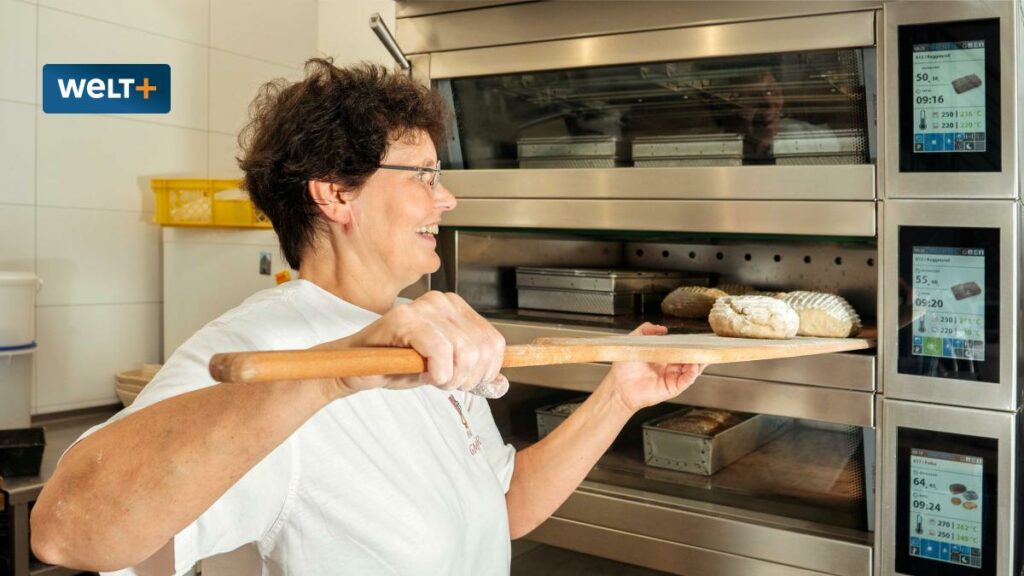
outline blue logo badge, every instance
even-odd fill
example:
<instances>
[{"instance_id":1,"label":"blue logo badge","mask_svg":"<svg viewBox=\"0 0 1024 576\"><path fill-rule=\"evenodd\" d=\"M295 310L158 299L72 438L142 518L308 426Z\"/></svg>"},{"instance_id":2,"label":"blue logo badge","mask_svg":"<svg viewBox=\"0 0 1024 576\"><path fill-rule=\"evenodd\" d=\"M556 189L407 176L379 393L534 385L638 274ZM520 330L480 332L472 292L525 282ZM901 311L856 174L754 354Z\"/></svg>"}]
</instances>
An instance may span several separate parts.
<instances>
[{"instance_id":1,"label":"blue logo badge","mask_svg":"<svg viewBox=\"0 0 1024 576\"><path fill-rule=\"evenodd\" d=\"M45 64L43 68L43 111L47 113L68 114L167 114L170 110L170 66L165 64Z\"/></svg>"}]
</instances>

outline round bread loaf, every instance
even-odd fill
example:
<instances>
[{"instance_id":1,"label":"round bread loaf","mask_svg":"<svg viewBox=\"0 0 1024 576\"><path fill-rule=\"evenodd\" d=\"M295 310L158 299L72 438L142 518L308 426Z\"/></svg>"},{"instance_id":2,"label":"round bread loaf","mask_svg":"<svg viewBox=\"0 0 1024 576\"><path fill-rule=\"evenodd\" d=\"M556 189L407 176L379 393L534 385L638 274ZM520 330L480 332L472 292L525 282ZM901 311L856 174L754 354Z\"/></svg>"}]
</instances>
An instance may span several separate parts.
<instances>
[{"instance_id":1,"label":"round bread loaf","mask_svg":"<svg viewBox=\"0 0 1024 576\"><path fill-rule=\"evenodd\" d=\"M785 301L765 296L728 296L717 299L708 317L712 329L718 336L733 337L777 339L788 339L796 336L800 320L796 312Z\"/></svg>"},{"instance_id":2,"label":"round bread loaf","mask_svg":"<svg viewBox=\"0 0 1024 576\"><path fill-rule=\"evenodd\" d=\"M684 286L676 289L666 296L661 305L663 313L674 316L686 318L706 318L716 299L728 295L723 291L713 288L693 286Z\"/></svg>"},{"instance_id":3,"label":"round bread loaf","mask_svg":"<svg viewBox=\"0 0 1024 576\"><path fill-rule=\"evenodd\" d=\"M805 336L843 338L855 335L861 328L861 321L856 311L846 300L838 295L820 292L802 291L793 291L781 299L788 304L798 313L800 320L798 335Z\"/></svg>"}]
</instances>

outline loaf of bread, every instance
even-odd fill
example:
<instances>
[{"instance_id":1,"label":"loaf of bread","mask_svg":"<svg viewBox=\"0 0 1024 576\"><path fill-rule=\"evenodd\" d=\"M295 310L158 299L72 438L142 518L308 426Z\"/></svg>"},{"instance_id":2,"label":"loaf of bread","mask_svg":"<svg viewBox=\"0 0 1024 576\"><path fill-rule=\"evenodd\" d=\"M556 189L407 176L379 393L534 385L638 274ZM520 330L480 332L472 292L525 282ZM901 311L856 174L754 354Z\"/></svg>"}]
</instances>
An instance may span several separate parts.
<instances>
[{"instance_id":1,"label":"loaf of bread","mask_svg":"<svg viewBox=\"0 0 1024 576\"><path fill-rule=\"evenodd\" d=\"M683 286L669 293L662 302L661 306L663 314L686 318L706 318L716 299L727 295L724 291L714 288L694 286Z\"/></svg>"},{"instance_id":2,"label":"loaf of bread","mask_svg":"<svg viewBox=\"0 0 1024 576\"><path fill-rule=\"evenodd\" d=\"M861 321L856 311L845 299L837 295L819 292L801 291L795 291L787 294L782 300L791 306L798 313L800 320L798 335L804 336L844 338L855 335L861 328Z\"/></svg>"},{"instance_id":3,"label":"loaf of bread","mask_svg":"<svg viewBox=\"0 0 1024 576\"><path fill-rule=\"evenodd\" d=\"M729 295L747 295L756 292L755 288L751 286L739 283L720 283L715 287Z\"/></svg>"},{"instance_id":4,"label":"loaf of bread","mask_svg":"<svg viewBox=\"0 0 1024 576\"><path fill-rule=\"evenodd\" d=\"M735 337L777 339L786 339L795 337L799 328L800 318L790 305L782 300L765 296L725 296L716 301L709 315L709 322L714 333L720 336Z\"/></svg>"},{"instance_id":5,"label":"loaf of bread","mask_svg":"<svg viewBox=\"0 0 1024 576\"><path fill-rule=\"evenodd\" d=\"M723 410L703 409L694 409L682 415L664 420L656 425L657 427L686 433L710 436L735 425L742 421L742 417L735 413Z\"/></svg>"},{"instance_id":6,"label":"loaf of bread","mask_svg":"<svg viewBox=\"0 0 1024 576\"><path fill-rule=\"evenodd\" d=\"M789 293L780 291L754 291L747 294L748 295L765 296L780 299L784 298Z\"/></svg>"}]
</instances>

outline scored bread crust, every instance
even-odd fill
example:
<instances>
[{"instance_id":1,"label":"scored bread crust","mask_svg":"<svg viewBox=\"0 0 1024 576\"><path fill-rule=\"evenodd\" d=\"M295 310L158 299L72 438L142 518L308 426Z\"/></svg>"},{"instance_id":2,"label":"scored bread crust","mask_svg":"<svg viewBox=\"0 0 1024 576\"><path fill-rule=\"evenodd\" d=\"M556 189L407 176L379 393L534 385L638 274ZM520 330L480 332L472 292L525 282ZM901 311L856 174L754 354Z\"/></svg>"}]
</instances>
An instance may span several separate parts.
<instances>
[{"instance_id":1,"label":"scored bread crust","mask_svg":"<svg viewBox=\"0 0 1024 576\"><path fill-rule=\"evenodd\" d=\"M781 299L788 304L798 313L800 320L799 335L804 336L845 338L856 335L861 329L861 321L856 311L845 299L838 295L820 292L802 291L793 291Z\"/></svg>"},{"instance_id":2,"label":"scored bread crust","mask_svg":"<svg viewBox=\"0 0 1024 576\"><path fill-rule=\"evenodd\" d=\"M781 300L765 296L728 296L717 299L708 317L712 329L718 336L733 337L777 339L786 339L795 337L799 328L800 318L790 305Z\"/></svg>"},{"instance_id":3,"label":"scored bread crust","mask_svg":"<svg viewBox=\"0 0 1024 576\"><path fill-rule=\"evenodd\" d=\"M684 286L674 290L662 301L661 306L663 313L674 316L686 318L706 318L717 298L728 295L720 289L695 286Z\"/></svg>"},{"instance_id":4,"label":"scored bread crust","mask_svg":"<svg viewBox=\"0 0 1024 576\"><path fill-rule=\"evenodd\" d=\"M719 283L715 288L722 291L731 296L740 295L747 295L756 293L758 291L753 287L745 284L739 283L725 282L727 283Z\"/></svg>"}]
</instances>

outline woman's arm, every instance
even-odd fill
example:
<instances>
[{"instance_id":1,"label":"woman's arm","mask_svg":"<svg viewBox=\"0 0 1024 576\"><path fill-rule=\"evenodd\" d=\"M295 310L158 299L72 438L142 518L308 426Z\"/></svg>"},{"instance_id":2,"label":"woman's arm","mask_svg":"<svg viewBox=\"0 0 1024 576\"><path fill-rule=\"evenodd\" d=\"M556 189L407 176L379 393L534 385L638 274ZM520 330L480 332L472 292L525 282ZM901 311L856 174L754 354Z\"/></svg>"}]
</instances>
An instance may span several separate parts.
<instances>
[{"instance_id":1,"label":"woman's arm","mask_svg":"<svg viewBox=\"0 0 1024 576\"><path fill-rule=\"evenodd\" d=\"M409 346L427 358L427 376L368 377L254 384L223 383L172 397L113 422L84 439L67 452L38 499L32 514L32 548L44 562L86 570L109 571L135 565L151 556L197 518L241 478L326 404L357 392L377 387L407 388L428 384L448 389L470 389L482 381L503 381L499 373L504 347L500 334L467 306L458 296L432 292L407 305L396 307L355 335L317 347L326 349L368 346Z\"/></svg>"},{"instance_id":2,"label":"woman's arm","mask_svg":"<svg viewBox=\"0 0 1024 576\"><path fill-rule=\"evenodd\" d=\"M164 400L112 423L79 442L65 455L52 478L48 481L33 510L31 526L33 552L46 563L97 571L109 571L135 565L149 557L199 516L246 473L336 395L333 385L320 381L249 384L224 383Z\"/></svg>"},{"instance_id":3,"label":"woman's arm","mask_svg":"<svg viewBox=\"0 0 1024 576\"><path fill-rule=\"evenodd\" d=\"M585 402L547 436L535 444L517 453L510 487L506 497L511 537L515 539L525 536L549 517L569 496L583 480L629 419L638 409L678 396L694 381L703 369L702 365L661 365L632 362L615 363L603 381ZM646 323L631 335L654 335L667 333L665 328Z\"/></svg>"}]
</instances>

